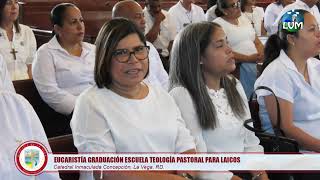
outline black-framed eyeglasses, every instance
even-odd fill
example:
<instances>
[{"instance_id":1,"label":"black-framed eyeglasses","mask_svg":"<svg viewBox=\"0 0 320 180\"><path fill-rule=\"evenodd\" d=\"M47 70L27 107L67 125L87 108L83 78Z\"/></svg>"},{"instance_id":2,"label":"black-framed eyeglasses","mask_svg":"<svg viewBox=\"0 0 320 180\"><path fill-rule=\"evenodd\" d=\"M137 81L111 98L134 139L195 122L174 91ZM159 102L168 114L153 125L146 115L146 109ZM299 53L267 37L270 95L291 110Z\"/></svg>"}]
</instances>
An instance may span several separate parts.
<instances>
[{"instance_id":1,"label":"black-framed eyeglasses","mask_svg":"<svg viewBox=\"0 0 320 180\"><path fill-rule=\"evenodd\" d=\"M150 47L148 46L138 46L133 48L133 51L129 51L128 49L118 49L113 52L113 56L118 62L123 63L127 63L129 60L131 56L131 54L133 54L137 60L141 61L147 59L148 55L149 55L149 51Z\"/></svg>"},{"instance_id":2,"label":"black-framed eyeglasses","mask_svg":"<svg viewBox=\"0 0 320 180\"><path fill-rule=\"evenodd\" d=\"M240 1L238 1L232 4L227 6L227 8L240 8L241 4Z\"/></svg>"}]
</instances>

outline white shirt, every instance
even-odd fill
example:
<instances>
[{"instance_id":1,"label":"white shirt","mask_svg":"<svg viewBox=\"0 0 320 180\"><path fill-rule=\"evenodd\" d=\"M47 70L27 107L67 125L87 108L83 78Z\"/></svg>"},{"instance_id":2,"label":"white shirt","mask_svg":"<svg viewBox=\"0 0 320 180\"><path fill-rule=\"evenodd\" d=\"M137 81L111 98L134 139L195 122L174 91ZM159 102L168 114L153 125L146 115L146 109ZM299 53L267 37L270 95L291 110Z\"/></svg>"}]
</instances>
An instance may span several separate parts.
<instances>
[{"instance_id":1,"label":"white shirt","mask_svg":"<svg viewBox=\"0 0 320 180\"><path fill-rule=\"evenodd\" d=\"M186 123L187 128L190 129L191 133L196 141L197 151L202 152L263 152L263 148L259 144L259 139L254 134L254 133L248 130L243 126L244 120L251 118L246 96L240 82L238 80L236 87L245 105L245 113L244 117L240 119L235 116L227 99L227 96L224 87L217 91L207 88L209 95L216 110L217 120L217 125L216 129L204 130L201 128L195 107L192 99L187 89L181 87L177 87L171 90L170 93L174 98L181 112L182 116ZM218 173L207 173L202 175L205 177L210 176L222 176ZM226 179L230 180L232 174L225 174L226 178L215 178L218 179Z\"/></svg>"},{"instance_id":2,"label":"white shirt","mask_svg":"<svg viewBox=\"0 0 320 180\"><path fill-rule=\"evenodd\" d=\"M169 78L167 73L164 68L160 57L157 50L156 49L151 43L147 41L147 46L151 47L150 48L149 55L149 74L144 80L144 82L153 86L161 87L166 90L168 89L168 84Z\"/></svg>"},{"instance_id":3,"label":"white shirt","mask_svg":"<svg viewBox=\"0 0 320 180\"><path fill-rule=\"evenodd\" d=\"M294 125L300 128L307 133L315 138L320 139L320 133L319 129L320 125L320 83L319 79L320 75L320 63L318 59L312 58L308 59L307 63L309 78L311 85L306 82L302 74L298 72L297 68L292 61L282 49L278 58L268 65L256 82L254 87L262 86L266 86L272 89L275 93L277 97L287 100L293 104L293 121ZM264 101L264 96L270 95L269 91L262 90L257 91L260 114L261 115L263 128L272 132L271 125Z\"/></svg>"},{"instance_id":4,"label":"white shirt","mask_svg":"<svg viewBox=\"0 0 320 180\"><path fill-rule=\"evenodd\" d=\"M218 17L217 16L215 13L215 11L217 7L217 5L213 5L215 6L210 7L207 11L205 15L206 16L206 20L210 22L211 22Z\"/></svg>"},{"instance_id":5,"label":"white shirt","mask_svg":"<svg viewBox=\"0 0 320 180\"><path fill-rule=\"evenodd\" d=\"M252 26L251 22L242 14L238 19L239 24L237 25L232 24L226 21L222 18L220 17L216 18L213 22L215 22L222 26L223 29L227 36L229 43L229 44L233 51L243 54L248 55L250 55L258 52L255 46L254 41L256 36L254 28Z\"/></svg>"},{"instance_id":6,"label":"white shirt","mask_svg":"<svg viewBox=\"0 0 320 180\"><path fill-rule=\"evenodd\" d=\"M161 49L162 50L161 54L165 57L168 57L169 55L168 47L170 42L173 41L176 35L176 26L174 21L167 12L168 11L162 10L160 11L165 15L165 19L160 23L160 30L159 34L157 38L153 43L153 44L157 49ZM146 34L148 33L153 26L154 23L154 19L151 15L146 7L143 9L145 17L146 24L146 28L145 30Z\"/></svg>"},{"instance_id":7,"label":"white shirt","mask_svg":"<svg viewBox=\"0 0 320 180\"><path fill-rule=\"evenodd\" d=\"M191 4L191 11L186 10L182 5L180 1L178 1L175 5L170 8L168 12L172 18L173 17L175 20L175 22L177 26L177 33L178 33L187 25L192 23L204 21L206 20L204 12L202 8L194 4Z\"/></svg>"},{"instance_id":8,"label":"white shirt","mask_svg":"<svg viewBox=\"0 0 320 180\"><path fill-rule=\"evenodd\" d=\"M36 40L33 31L27 26L20 24L20 33L16 32L15 26L13 26L13 42L9 41L6 31L0 27L0 54L2 54L6 62L11 79L14 80L29 79L27 71L27 65L32 64L37 48L36 44ZM16 57L15 61L14 58L12 49L17 50Z\"/></svg>"},{"instance_id":9,"label":"white shirt","mask_svg":"<svg viewBox=\"0 0 320 180\"><path fill-rule=\"evenodd\" d=\"M9 72L8 72L6 64L1 55L0 53L0 90L6 90L10 91L15 92L15 90L13 86L12 82L10 78Z\"/></svg>"},{"instance_id":10,"label":"white shirt","mask_svg":"<svg viewBox=\"0 0 320 180\"><path fill-rule=\"evenodd\" d=\"M0 91L0 134L1 132L0 139L1 143L0 154L0 169L1 179L20 180L34 180L32 179L40 180L53 180L60 179L58 173L43 173L40 175L35 177L23 175L16 167L14 162L14 156L15 152L19 145L26 141L33 140L41 142L45 146L50 153L51 151L47 138L41 123L38 117L29 102L21 96L17 94L7 91Z\"/></svg>"},{"instance_id":11,"label":"white shirt","mask_svg":"<svg viewBox=\"0 0 320 180\"><path fill-rule=\"evenodd\" d=\"M253 23L253 26L255 30L257 36L261 36L261 26L263 21L264 15L264 11L262 7L259 7L255 6L254 8L253 6L253 11L252 13L246 12L243 13L243 15L247 17L249 20L252 25Z\"/></svg>"},{"instance_id":12,"label":"white shirt","mask_svg":"<svg viewBox=\"0 0 320 180\"><path fill-rule=\"evenodd\" d=\"M37 52L35 60L32 67L34 82L41 96L46 103L56 111L63 114L70 114L74 108L76 97L83 91L94 84L94 74L95 52L95 46L85 42L82 43L82 52L80 57L71 55L64 49L60 45L55 36L49 41L49 42L41 46Z\"/></svg>"},{"instance_id":13,"label":"white shirt","mask_svg":"<svg viewBox=\"0 0 320 180\"><path fill-rule=\"evenodd\" d=\"M89 88L89 89L79 96L76 105L71 122L72 133L74 138L74 143L79 152L183 152L195 148L194 140L185 126L184 122L181 117L180 112L174 101L167 92L160 88L149 86L149 94L143 99L138 100L134 99L129 99L121 96L108 89L104 88L100 89L96 86Z\"/></svg>"},{"instance_id":14,"label":"white shirt","mask_svg":"<svg viewBox=\"0 0 320 180\"><path fill-rule=\"evenodd\" d=\"M277 26L274 25L274 23L278 17L278 16L281 12L283 8L282 4L281 4L272 3L268 5L265 11L264 18L264 26L269 36L277 32Z\"/></svg>"},{"instance_id":15,"label":"white shirt","mask_svg":"<svg viewBox=\"0 0 320 180\"><path fill-rule=\"evenodd\" d=\"M281 18L287 11L295 9L303 9L310 12L315 18L318 24L320 24L320 13L318 7L315 5L311 8L304 2L300 0L295 0L297 1L293 3L289 5L288 5L282 9L282 10L274 23L274 26L276 26L278 30L278 24Z\"/></svg>"}]
</instances>

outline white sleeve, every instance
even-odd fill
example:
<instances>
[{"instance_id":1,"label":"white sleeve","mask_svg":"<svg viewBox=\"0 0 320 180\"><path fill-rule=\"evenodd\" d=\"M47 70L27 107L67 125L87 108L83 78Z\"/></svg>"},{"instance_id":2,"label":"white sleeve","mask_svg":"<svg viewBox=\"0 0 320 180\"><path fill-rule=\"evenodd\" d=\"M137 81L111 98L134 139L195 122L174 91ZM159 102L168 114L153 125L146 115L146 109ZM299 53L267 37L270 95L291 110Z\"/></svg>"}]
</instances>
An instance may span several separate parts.
<instances>
[{"instance_id":1,"label":"white sleeve","mask_svg":"<svg viewBox=\"0 0 320 180\"><path fill-rule=\"evenodd\" d=\"M167 29L170 34L169 39L171 40L169 41L173 41L175 38L177 34L176 26L176 22L175 21L168 12L166 12L167 24L168 25Z\"/></svg>"},{"instance_id":2,"label":"white sleeve","mask_svg":"<svg viewBox=\"0 0 320 180\"><path fill-rule=\"evenodd\" d=\"M27 27L27 34L29 46L29 55L26 60L26 64L32 64L33 61L36 53L37 47L35 36L31 28Z\"/></svg>"},{"instance_id":3,"label":"white sleeve","mask_svg":"<svg viewBox=\"0 0 320 180\"><path fill-rule=\"evenodd\" d=\"M149 60L150 64L150 66L149 64L150 69L154 70L155 79L156 78L157 78L163 88L166 90L168 89L169 78L167 73L164 68L160 57L159 54L154 46L151 43L147 45L151 46L150 47L150 52L152 60L151 59Z\"/></svg>"},{"instance_id":4,"label":"white sleeve","mask_svg":"<svg viewBox=\"0 0 320 180\"><path fill-rule=\"evenodd\" d=\"M178 116L177 120L178 126L178 135L176 141L176 152L184 152L191 149L196 149L195 142L194 138L191 135L189 129L186 128L186 125L183 119L182 118L178 106L177 108Z\"/></svg>"},{"instance_id":5,"label":"white sleeve","mask_svg":"<svg viewBox=\"0 0 320 180\"><path fill-rule=\"evenodd\" d=\"M181 87L177 87L179 88L175 88L170 91L170 94L174 99L181 112L182 118L185 122L186 126L190 131L192 136L194 137L196 145L196 150L199 152L207 152L207 147L202 135L202 130L198 121L197 113L194 107L192 98L187 90Z\"/></svg>"},{"instance_id":6,"label":"white sleeve","mask_svg":"<svg viewBox=\"0 0 320 180\"><path fill-rule=\"evenodd\" d=\"M206 17L203 9L200 7L200 11L201 9L200 13L201 17L201 21L206 21Z\"/></svg>"},{"instance_id":7,"label":"white sleeve","mask_svg":"<svg viewBox=\"0 0 320 180\"><path fill-rule=\"evenodd\" d=\"M256 82L255 85L255 89L259 86L264 86L268 87L273 90L276 96L280 98L288 101L292 103L294 103L294 97L296 92L294 82L290 79L289 74L283 71L276 71L278 72L270 71L266 71L269 69L266 69ZM266 90L258 90L256 92L258 100L265 96L271 95L271 92L270 92Z\"/></svg>"},{"instance_id":8,"label":"white sleeve","mask_svg":"<svg viewBox=\"0 0 320 180\"><path fill-rule=\"evenodd\" d=\"M77 100L73 115L70 124L72 131L75 146L76 146L79 152L116 152L116 148L113 140L111 135L111 131L107 123L106 117L103 114L99 109L99 103L93 102L92 98L89 93L85 93L80 95L78 100Z\"/></svg>"},{"instance_id":9,"label":"white sleeve","mask_svg":"<svg viewBox=\"0 0 320 180\"><path fill-rule=\"evenodd\" d=\"M275 27L273 25L276 19L276 17L272 9L272 4L271 4L266 8L264 16L264 26L268 33L271 35L271 33L275 33L274 32Z\"/></svg>"},{"instance_id":10,"label":"white sleeve","mask_svg":"<svg viewBox=\"0 0 320 180\"><path fill-rule=\"evenodd\" d=\"M15 92L15 90L11 79L10 76L9 72L8 72L6 64L4 60L3 61L1 54L0 57L0 77L1 81L0 83L0 87L1 91L3 89L8 90L12 92Z\"/></svg>"},{"instance_id":11,"label":"white sleeve","mask_svg":"<svg viewBox=\"0 0 320 180\"><path fill-rule=\"evenodd\" d=\"M48 50L43 47L37 51L36 55L35 60L32 67L33 79L39 93L44 101L51 107L56 111L63 114L69 114L73 111L75 103L77 97L66 91L58 87L57 80L56 82L55 66L53 57Z\"/></svg>"},{"instance_id":12,"label":"white sleeve","mask_svg":"<svg viewBox=\"0 0 320 180\"><path fill-rule=\"evenodd\" d=\"M244 145L244 152L264 152L263 146L259 145L260 141L258 137L254 135L256 134L244 127L243 128L245 132ZM237 79L237 83L236 87L242 99L245 104L245 113L244 120L250 119L251 117L247 98L244 90L240 82ZM249 125L253 127L253 124L252 123Z\"/></svg>"}]
</instances>

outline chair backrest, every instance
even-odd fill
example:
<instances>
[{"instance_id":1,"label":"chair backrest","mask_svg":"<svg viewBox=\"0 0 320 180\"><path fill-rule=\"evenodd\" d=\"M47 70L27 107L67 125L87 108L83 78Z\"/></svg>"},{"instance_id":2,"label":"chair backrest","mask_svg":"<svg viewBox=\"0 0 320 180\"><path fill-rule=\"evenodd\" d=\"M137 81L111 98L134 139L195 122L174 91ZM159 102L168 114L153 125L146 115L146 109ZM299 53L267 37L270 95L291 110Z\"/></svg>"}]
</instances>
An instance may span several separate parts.
<instances>
[{"instance_id":1,"label":"chair backrest","mask_svg":"<svg viewBox=\"0 0 320 180\"><path fill-rule=\"evenodd\" d=\"M17 93L25 97L33 107L39 118L43 126L46 133L47 137L53 137L66 134L70 134L71 133L70 124L69 126L70 120L70 118L55 111L44 102L38 92L34 83L32 79L26 79L28 80L23 80L13 81L13 84Z\"/></svg>"},{"instance_id":2,"label":"chair backrest","mask_svg":"<svg viewBox=\"0 0 320 180\"><path fill-rule=\"evenodd\" d=\"M66 135L65 135L54 137L48 139L49 141L50 146L53 153L53 154L58 153L76 153L78 152L76 147L74 145L73 138L72 134L68 134Z\"/></svg>"},{"instance_id":3,"label":"chair backrest","mask_svg":"<svg viewBox=\"0 0 320 180\"><path fill-rule=\"evenodd\" d=\"M73 138L72 134L68 134L68 135L59 136L57 137L49 138L49 143L53 154L58 153L76 153L78 152L76 147L75 147L73 142ZM79 176L79 172L74 172L70 173L70 172L59 171L60 177L63 180L78 180L80 175Z\"/></svg>"}]
</instances>

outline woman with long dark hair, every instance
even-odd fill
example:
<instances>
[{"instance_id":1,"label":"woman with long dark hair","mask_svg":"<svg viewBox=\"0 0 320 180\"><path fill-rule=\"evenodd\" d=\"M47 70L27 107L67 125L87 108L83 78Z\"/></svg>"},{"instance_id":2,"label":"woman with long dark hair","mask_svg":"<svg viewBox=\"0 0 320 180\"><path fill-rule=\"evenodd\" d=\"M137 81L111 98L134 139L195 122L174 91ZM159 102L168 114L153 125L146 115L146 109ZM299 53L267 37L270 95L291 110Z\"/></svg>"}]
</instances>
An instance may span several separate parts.
<instances>
[{"instance_id":1,"label":"woman with long dark hair","mask_svg":"<svg viewBox=\"0 0 320 180\"><path fill-rule=\"evenodd\" d=\"M278 33L271 36L266 43L265 60L262 67L263 71L261 75L255 83L255 87L262 86L266 86L272 89L279 100L281 116L281 122L280 126L286 136L297 140L302 150L307 150L320 152L320 135L319 131L320 121L320 79L320 63L318 59L312 58L320 53L320 34L319 27L315 18L311 13L304 10L296 10L291 14L298 13L298 18L295 18L298 23L303 22L303 27L294 31L283 28L283 24L279 23L279 29ZM274 125L277 119L277 113L275 99L271 94L265 91L258 91L257 95L263 128L272 132L272 124ZM281 20L283 23L288 18L286 13Z\"/></svg>"},{"instance_id":2,"label":"woman with long dark hair","mask_svg":"<svg viewBox=\"0 0 320 180\"><path fill-rule=\"evenodd\" d=\"M243 125L244 120L251 118L245 93L240 82L230 74L235 68L235 60L232 51L227 42L226 34L218 24L210 22L194 23L185 28L177 38L174 43L170 63L170 93L174 98L181 111L182 116L196 141L197 152L263 152L263 148L259 144L259 139L255 136L253 132L248 131ZM200 176L204 179L234 180L240 178L230 173L201 173ZM260 179L267 179L265 171L259 172L252 172L253 176L259 174L263 174Z\"/></svg>"}]
</instances>

